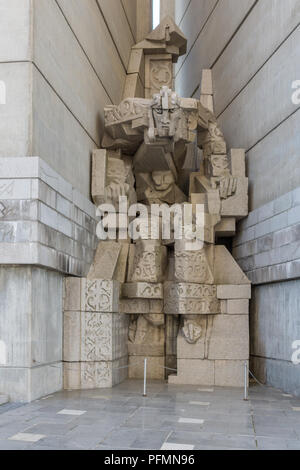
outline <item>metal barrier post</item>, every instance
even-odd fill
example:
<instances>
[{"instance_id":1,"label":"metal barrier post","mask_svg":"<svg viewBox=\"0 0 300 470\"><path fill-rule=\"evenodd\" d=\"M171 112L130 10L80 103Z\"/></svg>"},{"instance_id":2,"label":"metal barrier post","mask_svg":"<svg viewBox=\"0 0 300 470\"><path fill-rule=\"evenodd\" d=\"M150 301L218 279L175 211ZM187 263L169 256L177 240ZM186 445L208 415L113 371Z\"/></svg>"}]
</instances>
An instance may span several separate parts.
<instances>
[{"instance_id":1,"label":"metal barrier post","mask_svg":"<svg viewBox=\"0 0 300 470\"><path fill-rule=\"evenodd\" d=\"M147 381L146 383L147 379L147 358L145 358L144 361L144 391L143 396L146 397L147 395Z\"/></svg>"},{"instance_id":2,"label":"metal barrier post","mask_svg":"<svg viewBox=\"0 0 300 470\"><path fill-rule=\"evenodd\" d=\"M248 401L248 366L247 362L245 362L244 367L244 401Z\"/></svg>"}]
</instances>

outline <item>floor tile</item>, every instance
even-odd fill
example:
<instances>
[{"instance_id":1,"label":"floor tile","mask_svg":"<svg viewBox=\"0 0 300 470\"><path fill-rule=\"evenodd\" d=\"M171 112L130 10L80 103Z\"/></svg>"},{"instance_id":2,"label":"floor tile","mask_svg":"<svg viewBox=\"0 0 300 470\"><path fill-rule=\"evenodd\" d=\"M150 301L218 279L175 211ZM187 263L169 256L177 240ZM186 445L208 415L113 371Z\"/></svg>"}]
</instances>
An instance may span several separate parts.
<instances>
[{"instance_id":1,"label":"floor tile","mask_svg":"<svg viewBox=\"0 0 300 470\"><path fill-rule=\"evenodd\" d=\"M61 415L65 415L80 416L86 413L86 411L80 410L62 409L64 410L59 411L57 414Z\"/></svg>"},{"instance_id":2,"label":"floor tile","mask_svg":"<svg viewBox=\"0 0 300 470\"><path fill-rule=\"evenodd\" d=\"M24 433L19 433L9 438L9 440L16 441L32 442L36 442L46 437L45 435L36 434Z\"/></svg>"},{"instance_id":3,"label":"floor tile","mask_svg":"<svg viewBox=\"0 0 300 470\"><path fill-rule=\"evenodd\" d=\"M194 447L196 446L184 444L168 443L164 443L161 448L160 450L194 450Z\"/></svg>"},{"instance_id":4,"label":"floor tile","mask_svg":"<svg viewBox=\"0 0 300 470\"><path fill-rule=\"evenodd\" d=\"M193 401L192 401L189 402L190 405L201 406L209 406L210 404L210 402Z\"/></svg>"},{"instance_id":5,"label":"floor tile","mask_svg":"<svg viewBox=\"0 0 300 470\"><path fill-rule=\"evenodd\" d=\"M204 424L204 420L203 419L187 418L179 418L178 423L189 424L199 424L203 425Z\"/></svg>"}]
</instances>

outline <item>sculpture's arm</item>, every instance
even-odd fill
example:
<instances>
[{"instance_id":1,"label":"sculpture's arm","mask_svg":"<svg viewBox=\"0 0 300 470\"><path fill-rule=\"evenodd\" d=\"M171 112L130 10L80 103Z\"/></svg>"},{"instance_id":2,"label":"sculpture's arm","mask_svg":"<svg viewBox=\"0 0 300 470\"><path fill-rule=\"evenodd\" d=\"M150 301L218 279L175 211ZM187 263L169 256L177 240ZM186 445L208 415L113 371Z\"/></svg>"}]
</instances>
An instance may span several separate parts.
<instances>
[{"instance_id":1,"label":"sculpture's arm","mask_svg":"<svg viewBox=\"0 0 300 470\"><path fill-rule=\"evenodd\" d=\"M203 149L204 167L205 174L210 180L213 188L219 187L221 199L225 199L231 196L236 192L237 184L237 180L231 175L230 164L227 152L227 148L223 133L222 132L214 115L199 102L198 109L198 146Z\"/></svg>"}]
</instances>

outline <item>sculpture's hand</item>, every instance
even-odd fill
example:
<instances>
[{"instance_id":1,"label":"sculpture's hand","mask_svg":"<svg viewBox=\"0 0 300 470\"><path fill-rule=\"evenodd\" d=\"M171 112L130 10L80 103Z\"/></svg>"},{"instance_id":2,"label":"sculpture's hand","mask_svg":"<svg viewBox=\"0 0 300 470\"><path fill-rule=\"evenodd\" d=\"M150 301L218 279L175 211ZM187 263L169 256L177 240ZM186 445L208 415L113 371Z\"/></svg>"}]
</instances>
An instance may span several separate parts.
<instances>
[{"instance_id":1,"label":"sculpture's hand","mask_svg":"<svg viewBox=\"0 0 300 470\"><path fill-rule=\"evenodd\" d=\"M119 197L122 196L127 196L130 188L128 184L127 183L123 183L112 182L110 185L106 187L106 197L113 201L118 201Z\"/></svg>"},{"instance_id":2,"label":"sculpture's hand","mask_svg":"<svg viewBox=\"0 0 300 470\"><path fill-rule=\"evenodd\" d=\"M226 199L231 196L236 192L237 186L237 179L234 177L230 175L226 176L223 176L220 180L220 195L221 199Z\"/></svg>"},{"instance_id":3,"label":"sculpture's hand","mask_svg":"<svg viewBox=\"0 0 300 470\"><path fill-rule=\"evenodd\" d=\"M195 322L188 320L184 319L184 325L182 329L183 336L185 337L186 341L190 344L194 344L200 339L202 334L202 330L201 326L196 324Z\"/></svg>"}]
</instances>

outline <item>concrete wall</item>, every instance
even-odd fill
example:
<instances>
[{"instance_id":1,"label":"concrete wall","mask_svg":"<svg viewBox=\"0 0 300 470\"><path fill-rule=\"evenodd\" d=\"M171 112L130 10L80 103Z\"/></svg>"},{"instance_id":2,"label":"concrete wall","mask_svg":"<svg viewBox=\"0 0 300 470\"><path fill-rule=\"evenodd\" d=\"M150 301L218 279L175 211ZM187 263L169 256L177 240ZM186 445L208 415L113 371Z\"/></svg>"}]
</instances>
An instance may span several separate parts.
<instances>
[{"instance_id":1,"label":"concrete wall","mask_svg":"<svg viewBox=\"0 0 300 470\"><path fill-rule=\"evenodd\" d=\"M7 104L0 107L0 132L1 138L0 157L19 156L39 156L76 188L88 198L90 194L90 164L91 150L100 145L103 128L103 107L108 104L117 103L121 100L131 47L136 41L136 15L135 0L114 0L110 2L103 0L0 0L0 79L5 82L7 89Z\"/></svg>"},{"instance_id":2,"label":"concrete wall","mask_svg":"<svg viewBox=\"0 0 300 470\"><path fill-rule=\"evenodd\" d=\"M2 392L7 393L12 401L30 401L58 390L62 388L62 308L63 276L58 273L44 269L29 267L8 267L0 266L1 295L0 302L0 338L5 347L5 353L1 359L0 368L0 388Z\"/></svg>"},{"instance_id":3,"label":"concrete wall","mask_svg":"<svg viewBox=\"0 0 300 470\"><path fill-rule=\"evenodd\" d=\"M30 401L62 388L62 312L64 276L85 276L93 259L96 242L95 206L90 202L91 151L100 146L103 129L103 106L121 102L131 48L137 41L138 26L135 0L0 0L0 287L0 345L5 347L5 357L0 364L0 391L8 394L13 401Z\"/></svg>"},{"instance_id":4,"label":"concrete wall","mask_svg":"<svg viewBox=\"0 0 300 470\"><path fill-rule=\"evenodd\" d=\"M300 257L299 252L299 189L300 185L299 156L300 115L299 106L292 102L292 82L300 79L300 4L298 0L176 0L176 20L188 39L188 54L180 59L176 69L176 89L183 96L199 96L200 77L202 68L211 68L213 72L215 110L230 147L247 148L247 168L250 184L250 216L239 225L239 234L234 243L234 254L253 282L253 298L251 307L252 365L261 380L300 395L300 366L293 365L291 361L293 341L300 339L299 300Z\"/></svg>"}]
</instances>

